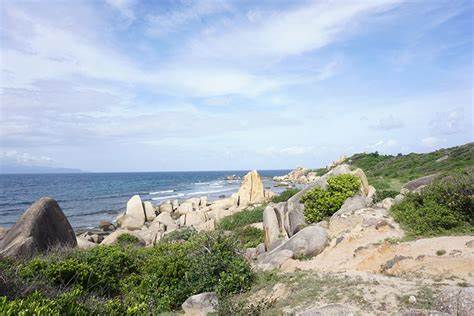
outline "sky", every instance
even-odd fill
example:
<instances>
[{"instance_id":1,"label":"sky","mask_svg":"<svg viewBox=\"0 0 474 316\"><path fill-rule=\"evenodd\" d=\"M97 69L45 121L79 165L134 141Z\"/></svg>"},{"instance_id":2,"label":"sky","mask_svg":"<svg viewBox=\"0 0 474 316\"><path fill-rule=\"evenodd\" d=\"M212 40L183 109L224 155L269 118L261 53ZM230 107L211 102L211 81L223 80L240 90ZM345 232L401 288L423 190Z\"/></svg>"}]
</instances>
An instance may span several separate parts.
<instances>
[{"instance_id":1,"label":"sky","mask_svg":"<svg viewBox=\"0 0 474 316\"><path fill-rule=\"evenodd\" d=\"M65 167L97 172L132 171L286 169L298 166L321 167L343 155L376 151L387 154L431 151L473 141L473 25L474 1L442 1L361 0L357 1L269 1L167 0L153 1L128 0L12 1L0 0L0 165Z\"/></svg>"}]
</instances>

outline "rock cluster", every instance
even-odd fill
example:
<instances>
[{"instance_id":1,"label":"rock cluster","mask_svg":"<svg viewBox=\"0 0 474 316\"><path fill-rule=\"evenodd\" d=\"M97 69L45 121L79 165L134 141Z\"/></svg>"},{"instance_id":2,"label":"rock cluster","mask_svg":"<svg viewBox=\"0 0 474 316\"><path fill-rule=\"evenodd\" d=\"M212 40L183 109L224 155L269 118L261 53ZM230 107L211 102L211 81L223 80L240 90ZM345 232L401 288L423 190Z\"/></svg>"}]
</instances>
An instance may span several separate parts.
<instances>
[{"instance_id":1,"label":"rock cluster","mask_svg":"<svg viewBox=\"0 0 474 316\"><path fill-rule=\"evenodd\" d=\"M183 201L173 200L164 201L160 206L154 206L148 201L142 202L140 196L135 195L128 201L125 213L118 216L116 222L116 227L110 223L102 223L103 228L113 232L98 242L96 237L78 235L79 246L83 248L89 248L96 244L112 244L116 242L119 236L126 233L137 237L141 243L148 246L153 245L168 233L184 227L191 227L199 231L213 231L217 222L227 216L240 211L250 205L262 203L268 201L273 195L272 191L265 190L260 175L254 170L244 176L239 190L231 196L211 202L205 196L192 198Z\"/></svg>"},{"instance_id":2,"label":"rock cluster","mask_svg":"<svg viewBox=\"0 0 474 316\"><path fill-rule=\"evenodd\" d=\"M302 167L298 167L286 175L281 176L277 176L272 179L277 182L278 182L282 185L299 184L306 184L314 182L318 177L317 174L309 169Z\"/></svg>"},{"instance_id":3,"label":"rock cluster","mask_svg":"<svg viewBox=\"0 0 474 316\"><path fill-rule=\"evenodd\" d=\"M341 164L331 170L324 175L318 178L312 183L292 197L286 202L276 204L272 203L267 206L264 212L264 221L263 226L264 230L265 246L268 251L274 249L286 240L290 238L302 228L306 225L303 212L304 206L301 202L301 197L307 192L316 187L327 188L327 179L332 176L343 174L352 174L358 177L361 183L361 189L357 196L346 201L341 209L336 213L339 215L345 212L358 208L366 207L371 205L376 189L369 185L366 177L364 173L361 169L351 170L347 164Z\"/></svg>"}]
</instances>

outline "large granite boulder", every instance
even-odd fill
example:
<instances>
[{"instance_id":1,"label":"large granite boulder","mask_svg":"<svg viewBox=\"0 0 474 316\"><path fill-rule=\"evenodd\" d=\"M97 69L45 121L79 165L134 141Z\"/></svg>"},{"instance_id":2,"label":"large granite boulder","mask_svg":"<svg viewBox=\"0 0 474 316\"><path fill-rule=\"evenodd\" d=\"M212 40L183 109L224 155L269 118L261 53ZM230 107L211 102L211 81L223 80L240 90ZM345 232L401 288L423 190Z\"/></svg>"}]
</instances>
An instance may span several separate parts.
<instances>
[{"instance_id":1,"label":"large granite boulder","mask_svg":"<svg viewBox=\"0 0 474 316\"><path fill-rule=\"evenodd\" d=\"M319 254L326 246L328 242L328 235L326 229L318 225L312 225L304 228L279 246L275 248L272 252L278 252L284 250L291 250L294 256L313 256Z\"/></svg>"},{"instance_id":2,"label":"large granite boulder","mask_svg":"<svg viewBox=\"0 0 474 316\"><path fill-rule=\"evenodd\" d=\"M365 208L368 206L366 198L359 194L352 197L347 198L341 207L337 212L332 215L332 217L344 216L344 214L348 213L352 213L353 211Z\"/></svg>"},{"instance_id":3,"label":"large granite boulder","mask_svg":"<svg viewBox=\"0 0 474 316\"><path fill-rule=\"evenodd\" d=\"M147 201L143 202L143 205L146 218L146 221L150 221L149 222L153 221L156 216L155 210L153 205L150 201Z\"/></svg>"},{"instance_id":4,"label":"large granite boulder","mask_svg":"<svg viewBox=\"0 0 474 316\"><path fill-rule=\"evenodd\" d=\"M431 174L433 175L429 175L421 177L411 181L407 182L402 188L410 192L418 192L425 187L433 183L439 175L437 174Z\"/></svg>"},{"instance_id":5,"label":"large granite boulder","mask_svg":"<svg viewBox=\"0 0 474 316\"><path fill-rule=\"evenodd\" d=\"M237 201L237 206L244 207L250 204L261 203L265 201L265 196L264 187L260 176L256 170L253 170L246 174L243 179L242 183L237 193L238 197Z\"/></svg>"},{"instance_id":6,"label":"large granite boulder","mask_svg":"<svg viewBox=\"0 0 474 316\"><path fill-rule=\"evenodd\" d=\"M123 229L117 229L109 235L104 238L100 244L103 245L110 245L115 244L118 242L118 238L122 235L127 234L134 236L138 238L140 244L144 246L146 243L141 236L137 234L137 231L131 231Z\"/></svg>"},{"instance_id":7,"label":"large granite boulder","mask_svg":"<svg viewBox=\"0 0 474 316\"><path fill-rule=\"evenodd\" d=\"M140 229L144 224L146 220L145 210L141 199L139 195L134 195L127 203L126 213L118 218L117 219L117 224L121 227L125 229L134 230Z\"/></svg>"},{"instance_id":8,"label":"large granite boulder","mask_svg":"<svg viewBox=\"0 0 474 316\"><path fill-rule=\"evenodd\" d=\"M56 201L49 197L43 197L33 204L20 218L17 223L8 230L0 240L0 256L17 257L28 258L39 252L43 252L55 247L75 247L77 243L75 234L69 222Z\"/></svg>"},{"instance_id":9,"label":"large granite boulder","mask_svg":"<svg viewBox=\"0 0 474 316\"><path fill-rule=\"evenodd\" d=\"M182 304L182 308L186 315L193 316L204 316L216 312L217 307L218 303L218 299L216 293L212 292L204 292L190 297Z\"/></svg>"}]
</instances>

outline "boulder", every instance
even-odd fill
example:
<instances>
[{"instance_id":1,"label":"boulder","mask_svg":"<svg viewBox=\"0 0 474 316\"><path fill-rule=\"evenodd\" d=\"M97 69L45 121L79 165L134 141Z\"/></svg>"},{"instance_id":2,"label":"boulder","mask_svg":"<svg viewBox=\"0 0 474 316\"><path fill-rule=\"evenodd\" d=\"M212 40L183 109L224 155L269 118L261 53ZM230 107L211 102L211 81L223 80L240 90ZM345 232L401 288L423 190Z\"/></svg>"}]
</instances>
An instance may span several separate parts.
<instances>
[{"instance_id":1,"label":"boulder","mask_svg":"<svg viewBox=\"0 0 474 316\"><path fill-rule=\"evenodd\" d=\"M133 230L137 230L142 228L145 222L144 221L144 216L143 218L139 218L125 214L117 218L117 225L124 229Z\"/></svg>"},{"instance_id":2,"label":"boulder","mask_svg":"<svg viewBox=\"0 0 474 316\"><path fill-rule=\"evenodd\" d=\"M289 259L291 259L294 255L292 251L287 249L282 250L274 251L273 251L269 253L266 253L259 257L260 262L259 262L257 266L264 271L281 268L280 267L281 265Z\"/></svg>"},{"instance_id":3,"label":"boulder","mask_svg":"<svg viewBox=\"0 0 474 316\"><path fill-rule=\"evenodd\" d=\"M171 201L167 200L169 201L163 202L165 203L160 204L159 209L159 213L165 212L168 213L172 213L173 211L173 207L171 203Z\"/></svg>"},{"instance_id":4,"label":"boulder","mask_svg":"<svg viewBox=\"0 0 474 316\"><path fill-rule=\"evenodd\" d=\"M207 200L207 196L202 196L200 199L200 207L206 207L208 202Z\"/></svg>"},{"instance_id":5,"label":"boulder","mask_svg":"<svg viewBox=\"0 0 474 316\"><path fill-rule=\"evenodd\" d=\"M238 207L244 207L250 204L261 203L265 201L264 188L261 178L257 171L253 170L246 174L243 179L242 183L237 193L238 197L237 204Z\"/></svg>"},{"instance_id":6,"label":"boulder","mask_svg":"<svg viewBox=\"0 0 474 316\"><path fill-rule=\"evenodd\" d=\"M203 316L216 312L218 304L218 299L216 293L212 292L204 292L190 297L182 304L182 308L185 314L191 316Z\"/></svg>"},{"instance_id":7,"label":"boulder","mask_svg":"<svg viewBox=\"0 0 474 316\"><path fill-rule=\"evenodd\" d=\"M157 241L161 239L163 235L163 231L159 229L154 229L158 227L158 225L155 226L150 228L145 227L138 231L134 232L134 235L141 239L145 242L145 246L151 246L155 245Z\"/></svg>"},{"instance_id":8,"label":"boulder","mask_svg":"<svg viewBox=\"0 0 474 316\"><path fill-rule=\"evenodd\" d=\"M389 197L388 197L383 200L377 203L376 206L388 210L391 208L394 203L394 199Z\"/></svg>"},{"instance_id":9,"label":"boulder","mask_svg":"<svg viewBox=\"0 0 474 316\"><path fill-rule=\"evenodd\" d=\"M424 176L414 180L407 182L401 189L405 189L410 192L418 192L424 187L434 182L434 181L438 176L438 174L431 174L433 175Z\"/></svg>"},{"instance_id":10,"label":"boulder","mask_svg":"<svg viewBox=\"0 0 474 316\"><path fill-rule=\"evenodd\" d=\"M155 210L153 204L149 201L144 201L143 204L146 220L147 221L151 222L152 221L156 218L156 215Z\"/></svg>"},{"instance_id":11,"label":"boulder","mask_svg":"<svg viewBox=\"0 0 474 316\"><path fill-rule=\"evenodd\" d=\"M172 228L177 226L175 220L171 217L169 213L160 213L154 220L153 222L159 222L166 226L167 231L169 226L171 228Z\"/></svg>"},{"instance_id":12,"label":"boulder","mask_svg":"<svg viewBox=\"0 0 474 316\"><path fill-rule=\"evenodd\" d=\"M82 249L89 249L98 245L97 243L92 242L85 238L80 236L77 236L76 241L77 239L77 248Z\"/></svg>"},{"instance_id":13,"label":"boulder","mask_svg":"<svg viewBox=\"0 0 474 316\"><path fill-rule=\"evenodd\" d=\"M232 207L236 201L231 197L227 198L226 198L214 201L210 206L211 210L223 210L228 209Z\"/></svg>"},{"instance_id":14,"label":"boulder","mask_svg":"<svg viewBox=\"0 0 474 316\"><path fill-rule=\"evenodd\" d=\"M130 217L134 217L138 220L142 221L142 225L143 225L146 219L145 214L145 212L142 201L139 195L133 195L127 203L126 213L124 213Z\"/></svg>"},{"instance_id":15,"label":"boulder","mask_svg":"<svg viewBox=\"0 0 474 316\"><path fill-rule=\"evenodd\" d=\"M205 222L206 220L206 216L205 212L201 211L195 211L186 214L185 225L186 226L190 227L191 226L196 226L201 224Z\"/></svg>"},{"instance_id":16,"label":"boulder","mask_svg":"<svg viewBox=\"0 0 474 316\"><path fill-rule=\"evenodd\" d=\"M367 178L365 174L362 169L358 168L357 169L349 173L356 176L360 179L361 183L361 191L364 196L368 196L369 194L369 190L370 190Z\"/></svg>"},{"instance_id":17,"label":"boulder","mask_svg":"<svg viewBox=\"0 0 474 316\"><path fill-rule=\"evenodd\" d=\"M110 222L105 220L103 220L99 222L99 228L103 230L104 231L111 231L115 230L115 226Z\"/></svg>"},{"instance_id":18,"label":"boulder","mask_svg":"<svg viewBox=\"0 0 474 316\"><path fill-rule=\"evenodd\" d=\"M195 210L195 206L194 202L190 201L185 201L187 202L184 202L177 208L175 212L180 215L184 215L188 213L192 212Z\"/></svg>"},{"instance_id":19,"label":"boulder","mask_svg":"<svg viewBox=\"0 0 474 316\"><path fill-rule=\"evenodd\" d=\"M332 215L332 217L344 216L344 214L351 213L356 210L362 209L367 207L367 202L366 198L358 194L352 197L347 198L341 207L337 212Z\"/></svg>"},{"instance_id":20,"label":"boulder","mask_svg":"<svg viewBox=\"0 0 474 316\"><path fill-rule=\"evenodd\" d=\"M203 223L196 225L195 226L195 227L198 232L205 231L213 231L215 228L215 221L214 219L210 219Z\"/></svg>"},{"instance_id":21,"label":"boulder","mask_svg":"<svg viewBox=\"0 0 474 316\"><path fill-rule=\"evenodd\" d=\"M173 211L175 211L179 206L179 201L176 199L175 199L171 201L171 203Z\"/></svg>"},{"instance_id":22,"label":"boulder","mask_svg":"<svg viewBox=\"0 0 474 316\"><path fill-rule=\"evenodd\" d=\"M311 225L304 228L282 244L273 250L272 252L279 252L283 250L291 250L295 256L313 256L318 254L325 248L328 243L328 235L326 229L325 229L318 225Z\"/></svg>"},{"instance_id":23,"label":"boulder","mask_svg":"<svg viewBox=\"0 0 474 316\"><path fill-rule=\"evenodd\" d=\"M69 222L56 201L48 197L43 197L33 204L20 218L17 223L10 228L3 236L0 240L0 257L4 256L13 257L21 257L28 258L39 252L43 252L55 247L75 247L77 243L75 234Z\"/></svg>"},{"instance_id":24,"label":"boulder","mask_svg":"<svg viewBox=\"0 0 474 316\"><path fill-rule=\"evenodd\" d=\"M263 213L263 221L264 239L265 249L268 251L274 249L277 243L280 238L280 227L276 213L274 208L272 204L269 204L265 209Z\"/></svg>"}]
</instances>

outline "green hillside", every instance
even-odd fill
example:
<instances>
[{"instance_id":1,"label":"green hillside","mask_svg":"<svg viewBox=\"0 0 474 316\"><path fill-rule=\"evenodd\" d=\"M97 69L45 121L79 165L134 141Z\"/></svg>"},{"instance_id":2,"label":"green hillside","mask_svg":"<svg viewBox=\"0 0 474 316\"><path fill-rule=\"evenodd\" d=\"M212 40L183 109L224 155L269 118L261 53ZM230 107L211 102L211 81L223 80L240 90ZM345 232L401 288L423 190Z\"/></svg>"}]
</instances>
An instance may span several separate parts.
<instances>
[{"instance_id":1,"label":"green hillside","mask_svg":"<svg viewBox=\"0 0 474 316\"><path fill-rule=\"evenodd\" d=\"M370 183L378 190L390 190L399 191L403 184L409 181L423 176L437 173L442 174L450 173L456 170L469 168L474 166L474 143L467 144L445 149L441 149L433 152L420 154L416 153L412 153L405 155L399 154L395 156L391 155L381 155L377 153L362 153L351 156L348 161L351 165L362 168L366 174Z\"/></svg>"}]
</instances>

